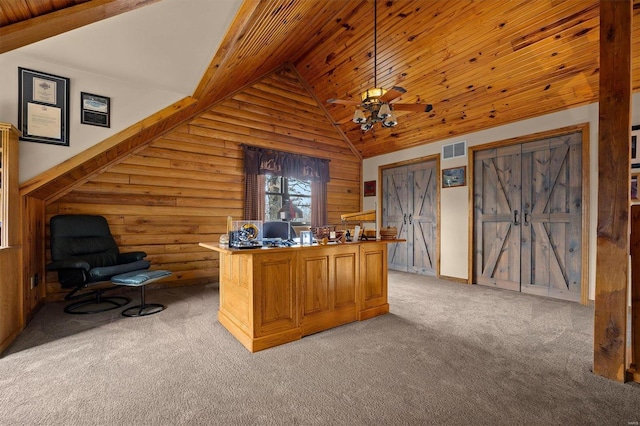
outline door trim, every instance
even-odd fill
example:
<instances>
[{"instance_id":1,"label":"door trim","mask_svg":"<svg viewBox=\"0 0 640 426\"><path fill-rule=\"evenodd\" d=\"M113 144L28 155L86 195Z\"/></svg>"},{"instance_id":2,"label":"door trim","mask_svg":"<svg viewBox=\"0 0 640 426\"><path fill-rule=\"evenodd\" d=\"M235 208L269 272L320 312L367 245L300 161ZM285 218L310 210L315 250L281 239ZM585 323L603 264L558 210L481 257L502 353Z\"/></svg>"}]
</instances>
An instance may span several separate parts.
<instances>
[{"instance_id":1,"label":"door trim","mask_svg":"<svg viewBox=\"0 0 640 426\"><path fill-rule=\"evenodd\" d=\"M438 249L436 259L436 269L435 276L439 278L440 276L440 263L441 249L440 245L441 239L441 215L440 192L441 188L440 181L440 153L407 160L378 166L378 180L380 189L379 189L377 197L377 209L376 207L377 228L380 229L382 225L382 207L384 190L383 185L383 171L388 169L431 161L436 161L436 195L437 199L436 208L436 218L437 222L436 233L436 242Z\"/></svg>"},{"instance_id":2,"label":"door trim","mask_svg":"<svg viewBox=\"0 0 640 426\"><path fill-rule=\"evenodd\" d=\"M468 274L468 284L473 284L474 270L474 251L475 243L474 238L475 234L474 229L475 218L474 205L474 168L476 152L489 149L530 142L564 135L572 133L581 133L582 153L582 234L581 285L581 305L587 305L589 301L588 297L589 289L589 210L590 202L589 198L590 156L589 123L575 125L527 135L469 147L468 174L468 197L469 208L468 239L469 243Z\"/></svg>"}]
</instances>

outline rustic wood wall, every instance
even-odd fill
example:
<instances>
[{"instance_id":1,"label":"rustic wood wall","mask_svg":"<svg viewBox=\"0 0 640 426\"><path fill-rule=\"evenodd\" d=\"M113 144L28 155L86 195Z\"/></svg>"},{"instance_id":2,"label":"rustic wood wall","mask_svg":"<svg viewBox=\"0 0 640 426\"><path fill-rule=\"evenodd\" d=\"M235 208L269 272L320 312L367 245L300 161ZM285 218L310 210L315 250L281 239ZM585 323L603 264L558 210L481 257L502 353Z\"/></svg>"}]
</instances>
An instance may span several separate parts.
<instances>
[{"instance_id":1,"label":"rustic wood wall","mask_svg":"<svg viewBox=\"0 0 640 426\"><path fill-rule=\"evenodd\" d=\"M167 282L173 286L218 281L218 255L197 245L202 241L216 241L226 230L226 217L242 219L244 182L241 143L330 159L331 180L328 185L328 217L330 223L340 223L340 213L360 211L360 184L361 162L342 135L331 123L324 111L291 67L286 66L229 97L187 123L159 138L129 157L78 187L46 207L46 223L54 214L99 214L105 216L122 251L146 250L153 269L167 269L175 272ZM55 299L61 295L56 272L46 274L48 298ZM47 224L47 247L49 233Z\"/></svg>"}]
</instances>

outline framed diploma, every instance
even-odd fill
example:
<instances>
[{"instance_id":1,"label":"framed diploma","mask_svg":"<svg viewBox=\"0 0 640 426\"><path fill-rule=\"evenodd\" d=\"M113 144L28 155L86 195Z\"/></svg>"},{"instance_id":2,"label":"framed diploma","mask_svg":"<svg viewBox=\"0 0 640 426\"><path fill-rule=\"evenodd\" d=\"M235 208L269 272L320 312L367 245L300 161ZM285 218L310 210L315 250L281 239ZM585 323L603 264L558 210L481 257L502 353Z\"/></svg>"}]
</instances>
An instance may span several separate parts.
<instances>
[{"instance_id":1,"label":"framed diploma","mask_svg":"<svg viewBox=\"0 0 640 426\"><path fill-rule=\"evenodd\" d=\"M69 105L70 79L19 67L19 109L18 126L22 133L19 140L69 146Z\"/></svg>"},{"instance_id":2,"label":"framed diploma","mask_svg":"<svg viewBox=\"0 0 640 426\"><path fill-rule=\"evenodd\" d=\"M86 124L104 127L110 127L110 98L89 93L81 92L81 123Z\"/></svg>"}]
</instances>

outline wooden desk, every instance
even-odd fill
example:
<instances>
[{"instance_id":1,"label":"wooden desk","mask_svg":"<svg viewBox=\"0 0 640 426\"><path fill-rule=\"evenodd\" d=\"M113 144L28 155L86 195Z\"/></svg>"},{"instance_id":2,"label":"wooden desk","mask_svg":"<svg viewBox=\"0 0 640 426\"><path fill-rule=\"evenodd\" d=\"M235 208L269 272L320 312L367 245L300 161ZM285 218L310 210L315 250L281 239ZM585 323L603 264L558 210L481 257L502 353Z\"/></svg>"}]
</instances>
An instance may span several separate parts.
<instances>
[{"instance_id":1,"label":"wooden desk","mask_svg":"<svg viewBox=\"0 0 640 426\"><path fill-rule=\"evenodd\" d=\"M310 334L358 320L364 320L390 312L387 300L387 243L401 240L379 240L353 243L252 249L232 249L219 247L218 243L200 243L201 246L216 251L220 254L220 306L218 317L220 323L238 339L249 351L254 352L296 340Z\"/></svg>"}]
</instances>

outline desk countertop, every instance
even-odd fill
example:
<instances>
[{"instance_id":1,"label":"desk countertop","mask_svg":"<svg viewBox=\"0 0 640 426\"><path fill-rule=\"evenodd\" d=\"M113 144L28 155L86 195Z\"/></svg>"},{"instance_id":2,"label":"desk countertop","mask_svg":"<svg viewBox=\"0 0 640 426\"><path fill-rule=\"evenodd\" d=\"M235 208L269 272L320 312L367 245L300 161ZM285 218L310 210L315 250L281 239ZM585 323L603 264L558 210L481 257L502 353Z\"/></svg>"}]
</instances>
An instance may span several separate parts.
<instances>
[{"instance_id":1,"label":"desk countertop","mask_svg":"<svg viewBox=\"0 0 640 426\"><path fill-rule=\"evenodd\" d=\"M297 244L287 247L269 247L247 248L242 249L236 248L231 248L227 246L222 246L217 242L201 242L198 244L202 247L222 253L239 254L245 254L262 252L266 251L273 252L281 251L317 249L328 247L347 246L369 244L392 243L407 242L403 239L379 239L375 240L365 240L354 242L339 243L335 242L331 242L325 245L315 243L310 246L306 245L304 246Z\"/></svg>"}]
</instances>

